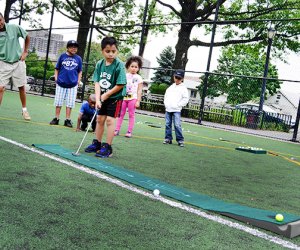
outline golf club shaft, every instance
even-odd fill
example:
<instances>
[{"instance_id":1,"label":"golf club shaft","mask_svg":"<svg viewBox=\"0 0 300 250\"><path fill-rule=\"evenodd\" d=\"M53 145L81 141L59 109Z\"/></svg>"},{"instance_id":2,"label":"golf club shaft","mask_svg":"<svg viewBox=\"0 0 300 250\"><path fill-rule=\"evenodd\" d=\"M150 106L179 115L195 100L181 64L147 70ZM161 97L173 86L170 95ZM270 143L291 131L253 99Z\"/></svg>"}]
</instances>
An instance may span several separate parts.
<instances>
[{"instance_id":1,"label":"golf club shaft","mask_svg":"<svg viewBox=\"0 0 300 250\"><path fill-rule=\"evenodd\" d=\"M92 125L93 122L98 112L97 108L96 110L91 120L91 121L88 126L84 136L76 152L74 153L77 155L79 151L80 150L82 145L89 130Z\"/></svg>"}]
</instances>

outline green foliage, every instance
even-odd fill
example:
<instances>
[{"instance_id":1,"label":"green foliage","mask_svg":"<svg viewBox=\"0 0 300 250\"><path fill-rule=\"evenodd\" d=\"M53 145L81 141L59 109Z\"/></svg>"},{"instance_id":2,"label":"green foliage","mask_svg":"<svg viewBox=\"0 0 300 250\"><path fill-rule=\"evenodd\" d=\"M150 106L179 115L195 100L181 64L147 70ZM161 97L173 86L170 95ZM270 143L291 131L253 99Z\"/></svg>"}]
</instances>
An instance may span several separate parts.
<instances>
[{"instance_id":1,"label":"green foliage","mask_svg":"<svg viewBox=\"0 0 300 250\"><path fill-rule=\"evenodd\" d=\"M101 59L103 58L101 51L101 44L93 42L92 41L89 57L89 61L87 79L89 79L92 75L94 71L96 63ZM85 54L84 58L87 58L87 50L85 50ZM84 71L85 69L85 64L83 69Z\"/></svg>"},{"instance_id":2,"label":"green foliage","mask_svg":"<svg viewBox=\"0 0 300 250\"><path fill-rule=\"evenodd\" d=\"M6 1L5 12L8 8L10 15L9 20L7 21L19 18L21 11L21 7L20 3L23 3L22 10L22 20L25 21L29 21L30 25L30 27L35 28L42 28L42 21L41 17L45 12L49 10L49 1L43 0L35 0L28 2L18 1L15 0L11 1ZM37 14L33 17L33 14Z\"/></svg>"},{"instance_id":3,"label":"green foliage","mask_svg":"<svg viewBox=\"0 0 300 250\"><path fill-rule=\"evenodd\" d=\"M37 79L43 79L44 74L44 70L45 60L40 60L35 52L31 52L28 56L26 60L27 71L27 75L29 75L34 77ZM54 63L48 62L47 66L46 79L49 79L51 75L52 77L54 74L54 70L55 68L53 64Z\"/></svg>"},{"instance_id":4,"label":"green foliage","mask_svg":"<svg viewBox=\"0 0 300 250\"><path fill-rule=\"evenodd\" d=\"M218 66L214 73L231 74L258 77L262 77L263 75L265 64L265 53L261 54L258 46L252 45L237 45L233 46L229 46L222 49L222 53L218 61ZM242 103L259 97L261 92L262 79L256 79L232 76L215 75L211 74L208 79L208 83L207 96L215 97L225 93L228 94L227 101L232 104ZM267 80L266 91L266 96L275 94L280 87L281 82L277 80ZM278 78L277 68L271 63L272 57L270 60L268 74L269 78ZM202 93L203 84L199 86L200 93ZM205 79L203 75L202 80Z\"/></svg>"},{"instance_id":5,"label":"green foliage","mask_svg":"<svg viewBox=\"0 0 300 250\"><path fill-rule=\"evenodd\" d=\"M134 1L127 0L119 1L113 1L99 0L97 3L97 8L95 22L96 28L100 35L99 36L100 39L108 35L113 36L120 42L119 49L122 54L127 54L140 42L141 32L141 27L139 24L143 24L144 4L139 5ZM81 22L83 16L91 18L92 14L92 10L90 0L76 1L62 1L56 0L56 7L59 12L76 22ZM172 17L166 14L162 14L160 10L156 8L155 1L152 1L148 8L147 14L152 18L146 20L147 23L151 22L151 23L155 22L162 23L167 22ZM166 32L167 26L156 25L152 26L148 26L153 34ZM144 40L148 40L146 36ZM78 35L80 35L79 31Z\"/></svg>"},{"instance_id":6,"label":"green foliage","mask_svg":"<svg viewBox=\"0 0 300 250\"><path fill-rule=\"evenodd\" d=\"M164 95L166 91L166 90L169 86L168 84L162 83L152 83L149 89L152 94L159 94Z\"/></svg>"},{"instance_id":7,"label":"green foliage","mask_svg":"<svg viewBox=\"0 0 300 250\"><path fill-rule=\"evenodd\" d=\"M223 37L227 40L239 39L246 40L256 38L257 44L263 51L267 44L267 27L270 25L274 27L276 31L276 36L274 40L273 48L276 52L274 56L284 61L287 52L291 51L298 52L300 49L300 44L298 39L300 24L296 21L291 21L287 22L279 19L295 19L300 17L300 1L289 0L251 1L234 0L230 5L221 5L219 20L234 20L241 19L239 20L252 19L272 19L277 21L272 21L269 25L264 22L246 22L231 24L226 26L222 26Z\"/></svg>"},{"instance_id":8,"label":"green foliage","mask_svg":"<svg viewBox=\"0 0 300 250\"><path fill-rule=\"evenodd\" d=\"M287 53L291 51L296 52L300 51L299 33L300 25L298 20L300 16L300 1L290 0L249 1L237 0L232 0L228 1L221 1L221 4L218 19L220 21L233 21L227 25L218 23L217 28L218 38L215 42L215 46L227 46L233 44L252 44L254 41L261 51L265 49L267 45L267 30L269 26L273 26L277 32L273 47L276 52L274 56L284 61ZM207 42L206 35L210 34L213 26L210 24L204 25L200 21L210 21L214 19L216 5L216 1L201 1L197 0L179 1L169 1L168 4L158 1L163 6L169 9L179 21L186 24L181 24L178 34L178 40L176 46L176 52L174 68L185 68L187 61L186 56L190 47L195 46L201 46L208 47L209 43ZM205 30L205 36L195 35L204 30ZM243 22L236 22L240 20L244 20ZM268 22L263 20L271 20ZM198 25L194 23L200 22ZM250 20L248 23L245 20Z\"/></svg>"},{"instance_id":9,"label":"green foliage","mask_svg":"<svg viewBox=\"0 0 300 250\"><path fill-rule=\"evenodd\" d=\"M165 94L166 90L169 86L168 84L163 83L159 85L159 92L161 92L157 94Z\"/></svg>"},{"instance_id":10,"label":"green foliage","mask_svg":"<svg viewBox=\"0 0 300 250\"><path fill-rule=\"evenodd\" d=\"M154 76L154 77L150 79L154 82L164 83L170 85L173 73L172 69L175 58L175 54L171 46L167 46L161 53L157 59L158 65L159 63L159 68L162 68L155 71Z\"/></svg>"}]
</instances>

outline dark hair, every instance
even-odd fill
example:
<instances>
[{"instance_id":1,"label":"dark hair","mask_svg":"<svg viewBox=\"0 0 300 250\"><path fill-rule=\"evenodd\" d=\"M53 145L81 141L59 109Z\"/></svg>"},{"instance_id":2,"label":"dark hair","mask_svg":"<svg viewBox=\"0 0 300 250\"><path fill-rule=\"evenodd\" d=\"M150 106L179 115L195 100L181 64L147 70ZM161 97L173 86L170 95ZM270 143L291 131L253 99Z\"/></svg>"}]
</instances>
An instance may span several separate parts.
<instances>
[{"instance_id":1,"label":"dark hair","mask_svg":"<svg viewBox=\"0 0 300 250\"><path fill-rule=\"evenodd\" d=\"M138 64L139 68L141 68L143 64L142 59L140 56L132 56L128 58L125 64L126 69L128 69L132 62L136 62Z\"/></svg>"},{"instance_id":2,"label":"dark hair","mask_svg":"<svg viewBox=\"0 0 300 250\"><path fill-rule=\"evenodd\" d=\"M0 11L0 15L3 19L5 17L3 15Z\"/></svg>"},{"instance_id":3,"label":"dark hair","mask_svg":"<svg viewBox=\"0 0 300 250\"><path fill-rule=\"evenodd\" d=\"M101 47L102 51L107 45L113 46L111 45L114 45L118 48L117 44L118 46L117 40L113 37L104 37L101 42Z\"/></svg>"}]
</instances>

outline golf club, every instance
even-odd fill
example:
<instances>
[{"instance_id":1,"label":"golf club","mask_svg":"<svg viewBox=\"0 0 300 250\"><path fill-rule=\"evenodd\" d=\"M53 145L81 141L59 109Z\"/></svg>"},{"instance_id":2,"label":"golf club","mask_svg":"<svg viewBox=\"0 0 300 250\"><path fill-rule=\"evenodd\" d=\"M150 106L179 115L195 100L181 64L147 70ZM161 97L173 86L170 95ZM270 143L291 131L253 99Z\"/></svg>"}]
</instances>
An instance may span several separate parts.
<instances>
[{"instance_id":1,"label":"golf club","mask_svg":"<svg viewBox=\"0 0 300 250\"><path fill-rule=\"evenodd\" d=\"M79 155L79 150L80 150L82 145L89 130L92 125L93 122L98 112L98 110L97 108L92 118L90 123L89 124L87 128L84 136L76 152L72 152L72 155L75 156L79 156L80 154Z\"/></svg>"}]
</instances>

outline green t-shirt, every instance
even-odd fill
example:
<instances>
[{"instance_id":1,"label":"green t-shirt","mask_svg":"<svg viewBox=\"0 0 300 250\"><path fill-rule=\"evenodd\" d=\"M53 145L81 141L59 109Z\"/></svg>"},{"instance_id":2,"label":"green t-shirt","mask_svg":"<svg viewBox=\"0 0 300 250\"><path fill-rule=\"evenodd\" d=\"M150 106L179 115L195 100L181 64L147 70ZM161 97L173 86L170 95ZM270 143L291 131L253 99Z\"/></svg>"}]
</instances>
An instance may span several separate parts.
<instances>
[{"instance_id":1,"label":"green t-shirt","mask_svg":"<svg viewBox=\"0 0 300 250\"><path fill-rule=\"evenodd\" d=\"M116 85L124 85L123 89L116 93L110 96L110 99L114 99L118 100L124 98L122 97L126 95L126 74L125 67L122 61L120 61L117 57L110 65L106 66L105 64L105 60L103 59L97 62L94 73L93 78L93 80L96 84L99 83L101 90L101 94L102 94L113 88Z\"/></svg>"},{"instance_id":2,"label":"green t-shirt","mask_svg":"<svg viewBox=\"0 0 300 250\"><path fill-rule=\"evenodd\" d=\"M20 58L22 53L22 49L19 42L19 37L21 37L25 39L27 35L27 33L23 28L18 25L12 24L5 24L6 31L0 32L0 61L8 62L10 63L18 61Z\"/></svg>"}]
</instances>

